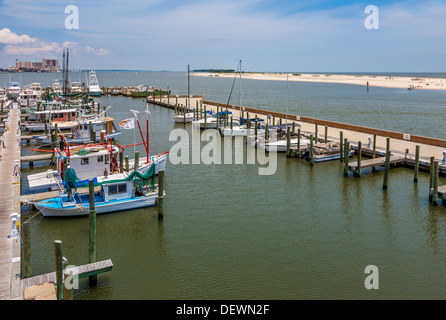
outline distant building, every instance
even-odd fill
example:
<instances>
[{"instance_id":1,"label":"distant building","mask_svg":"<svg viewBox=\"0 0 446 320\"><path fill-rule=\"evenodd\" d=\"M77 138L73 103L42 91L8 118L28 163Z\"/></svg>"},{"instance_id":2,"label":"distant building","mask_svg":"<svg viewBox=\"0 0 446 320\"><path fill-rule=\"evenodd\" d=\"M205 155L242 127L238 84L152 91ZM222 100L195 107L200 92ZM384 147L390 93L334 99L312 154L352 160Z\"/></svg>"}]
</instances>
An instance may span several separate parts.
<instances>
[{"instance_id":1,"label":"distant building","mask_svg":"<svg viewBox=\"0 0 446 320\"><path fill-rule=\"evenodd\" d=\"M56 72L60 71L60 67L57 59L42 59L42 62L30 61L32 62L26 61L18 61L18 59L16 59L16 68L15 66L16 71L47 72Z\"/></svg>"}]
</instances>

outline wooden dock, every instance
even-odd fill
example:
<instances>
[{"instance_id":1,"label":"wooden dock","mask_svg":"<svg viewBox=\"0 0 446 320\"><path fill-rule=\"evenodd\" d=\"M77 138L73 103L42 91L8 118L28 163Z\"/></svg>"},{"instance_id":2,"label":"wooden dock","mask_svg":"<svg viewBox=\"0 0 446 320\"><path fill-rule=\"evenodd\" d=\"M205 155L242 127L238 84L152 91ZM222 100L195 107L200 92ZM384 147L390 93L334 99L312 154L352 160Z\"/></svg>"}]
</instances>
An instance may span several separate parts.
<instances>
[{"instance_id":1,"label":"wooden dock","mask_svg":"<svg viewBox=\"0 0 446 320\"><path fill-rule=\"evenodd\" d=\"M373 167L384 166L386 161L386 157L377 157L379 158L375 158L361 161L360 169L373 168ZM401 164L404 162L405 158L401 156L391 156L390 159L389 163L392 164L396 164L400 163ZM357 171L358 169L357 163L351 162L350 162L348 166L349 171Z\"/></svg>"},{"instance_id":2,"label":"wooden dock","mask_svg":"<svg viewBox=\"0 0 446 320\"><path fill-rule=\"evenodd\" d=\"M40 201L52 198L59 196L59 191L50 191L46 192L21 195L20 200L21 203L31 203Z\"/></svg>"},{"instance_id":3,"label":"wooden dock","mask_svg":"<svg viewBox=\"0 0 446 320\"><path fill-rule=\"evenodd\" d=\"M72 276L77 276L80 278L107 272L112 270L113 266L111 259L74 267L66 269L72 272ZM21 289L24 290L24 288L34 286L40 285L49 282L57 284L56 276L56 272L53 272L45 274L31 277L27 278L21 280Z\"/></svg>"},{"instance_id":4,"label":"wooden dock","mask_svg":"<svg viewBox=\"0 0 446 320\"><path fill-rule=\"evenodd\" d=\"M39 154L35 155L21 156L20 158L20 162L23 163L29 163L30 166L33 166L34 162L39 161L51 161L53 155L50 153L46 154Z\"/></svg>"},{"instance_id":5,"label":"wooden dock","mask_svg":"<svg viewBox=\"0 0 446 320\"><path fill-rule=\"evenodd\" d=\"M3 138L5 142L5 148L0 147L1 158L0 165L0 189L2 193L0 200L0 300L21 299L20 284L20 259L21 255L20 244L20 237L10 238L12 222L11 215L13 212L17 213L17 220L20 224L20 207L19 203L20 195L20 176L12 174L20 168L15 167L15 161L20 161L20 146L17 142L17 135L19 116L19 109L9 109L8 126L10 130L4 133Z\"/></svg>"}]
</instances>

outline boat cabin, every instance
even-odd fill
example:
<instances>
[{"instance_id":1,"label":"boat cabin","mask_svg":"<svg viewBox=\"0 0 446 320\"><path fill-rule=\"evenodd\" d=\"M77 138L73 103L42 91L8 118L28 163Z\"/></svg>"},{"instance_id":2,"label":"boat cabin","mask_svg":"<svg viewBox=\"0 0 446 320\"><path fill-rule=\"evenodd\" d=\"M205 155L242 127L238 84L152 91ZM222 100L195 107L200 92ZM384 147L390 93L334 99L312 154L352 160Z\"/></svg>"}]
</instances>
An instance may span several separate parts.
<instances>
[{"instance_id":1,"label":"boat cabin","mask_svg":"<svg viewBox=\"0 0 446 320\"><path fill-rule=\"evenodd\" d=\"M104 202L108 202L113 200L117 200L128 199L133 197L133 181L122 181L120 182L108 184L104 184L102 185L102 189Z\"/></svg>"},{"instance_id":2,"label":"boat cabin","mask_svg":"<svg viewBox=\"0 0 446 320\"><path fill-rule=\"evenodd\" d=\"M83 147L71 148L70 149L69 166L75 171L77 176L83 181L92 177L102 176L106 176L110 174L111 162L111 155L108 149L101 145L95 145ZM64 151L59 158L59 170L63 175L63 166L61 162L63 162L63 157L67 156ZM119 148L113 145L113 155L119 153Z\"/></svg>"}]
</instances>

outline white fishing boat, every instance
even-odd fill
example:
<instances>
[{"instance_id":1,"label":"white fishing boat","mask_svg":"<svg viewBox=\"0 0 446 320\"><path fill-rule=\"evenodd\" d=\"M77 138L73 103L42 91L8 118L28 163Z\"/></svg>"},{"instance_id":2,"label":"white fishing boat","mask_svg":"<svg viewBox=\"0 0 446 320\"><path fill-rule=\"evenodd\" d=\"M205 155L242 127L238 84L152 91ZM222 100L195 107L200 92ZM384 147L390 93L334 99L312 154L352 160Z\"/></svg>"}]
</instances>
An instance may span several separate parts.
<instances>
[{"instance_id":1,"label":"white fishing boat","mask_svg":"<svg viewBox=\"0 0 446 320\"><path fill-rule=\"evenodd\" d=\"M203 119L196 120L191 122L194 124L199 125L201 129L216 129L217 127L221 127L225 120L223 119L228 115L233 113L231 112L227 112L225 111L217 113L212 113L212 111L207 111L207 116L202 118ZM233 120L233 125L238 125L238 122L235 120Z\"/></svg>"},{"instance_id":2,"label":"white fishing boat","mask_svg":"<svg viewBox=\"0 0 446 320\"><path fill-rule=\"evenodd\" d=\"M232 128L229 126L224 127L220 129L220 133L221 132L223 136L246 136L255 135L256 132L255 127L255 123L253 123L251 127L248 128L247 124L239 125L237 121L237 125L233 125ZM264 127L260 128L258 126L257 131L257 135L264 135L266 131Z\"/></svg>"},{"instance_id":3,"label":"white fishing boat","mask_svg":"<svg viewBox=\"0 0 446 320\"><path fill-rule=\"evenodd\" d=\"M92 142L90 134L90 122L95 136L95 141L101 142L101 131L105 132L105 135L112 139L118 137L121 133L114 124L114 119L110 117L102 117L100 118L82 118L78 120L63 122L57 122L58 128L60 130L69 129L72 131L66 139L69 144L84 144ZM34 137L39 144L51 144L51 135L40 135ZM51 122L51 128L54 128L56 122Z\"/></svg>"},{"instance_id":4,"label":"white fishing boat","mask_svg":"<svg viewBox=\"0 0 446 320\"><path fill-rule=\"evenodd\" d=\"M30 115L30 120L24 124L25 128L30 131L36 132L45 130L45 122L48 129L49 128L54 128L55 124L57 123L60 129L69 129L73 128L77 126L77 109L49 109L51 110L37 111L28 111L29 117Z\"/></svg>"},{"instance_id":5,"label":"white fishing boat","mask_svg":"<svg viewBox=\"0 0 446 320\"><path fill-rule=\"evenodd\" d=\"M267 142L262 145L261 144L257 147L263 148L268 152L272 151L279 152L286 152L287 150L287 140L285 139L283 140L282 140ZM305 147L311 143L308 139L300 139L300 145L301 147ZM294 138L296 139L290 139L290 147L296 147L298 143L298 138Z\"/></svg>"},{"instance_id":6,"label":"white fishing boat","mask_svg":"<svg viewBox=\"0 0 446 320\"><path fill-rule=\"evenodd\" d=\"M108 176L112 178L121 171L121 164L116 159L119 152L124 150L127 146L112 145L110 138L107 143L103 143L91 144L83 146L70 146L66 139L59 135L60 139L58 147L54 151L56 155L56 166L55 170L49 170L27 176L29 190L34 193L55 190L61 190L63 185L63 178L68 165L76 174L79 179L83 180L103 176ZM165 170L167 156L167 152L161 155L151 155L147 162L147 157L139 159L138 166L135 166L135 159L129 159L129 171L137 171L142 174L146 173L152 163L155 165L155 174L159 174L159 170ZM40 151L36 149L31 149L34 151ZM126 173L125 167L123 169Z\"/></svg>"},{"instance_id":7,"label":"white fishing boat","mask_svg":"<svg viewBox=\"0 0 446 320\"><path fill-rule=\"evenodd\" d=\"M17 99L21 90L19 82L10 82L10 85L7 92L7 98L13 100L13 99Z\"/></svg>"},{"instance_id":8,"label":"white fishing boat","mask_svg":"<svg viewBox=\"0 0 446 320\"><path fill-rule=\"evenodd\" d=\"M146 140L140 132L143 142L124 146L118 144L114 144L112 138L104 131L101 132L101 137L97 140L103 142L100 143L84 145L70 146L70 139L59 133L59 143L56 149L49 152L55 152L57 158L56 165L56 170L51 170L27 176L30 192L39 192L51 190L61 190L62 182L67 164L76 174L82 180L94 178L100 176L111 176L118 174L122 171L127 171L123 163L118 163L117 155L126 149L140 144L144 145L146 152L146 156L138 158L138 164L135 159L129 159L129 171L136 171L142 174L146 173L151 164L155 165L154 169L156 175L161 170L165 170L168 151L162 154L152 155L149 152L148 127L147 125ZM41 151L32 148L31 151ZM138 127L140 127L139 119L138 121Z\"/></svg>"},{"instance_id":9,"label":"white fishing boat","mask_svg":"<svg viewBox=\"0 0 446 320\"><path fill-rule=\"evenodd\" d=\"M90 71L89 76L88 85L89 87L88 92L90 96L100 96L102 95L102 91L99 85L99 84L95 71Z\"/></svg>"},{"instance_id":10,"label":"white fishing boat","mask_svg":"<svg viewBox=\"0 0 446 320\"><path fill-rule=\"evenodd\" d=\"M178 123L190 123L195 120L195 113L193 112L188 112L190 113L174 115L173 117L175 122Z\"/></svg>"},{"instance_id":11,"label":"white fishing boat","mask_svg":"<svg viewBox=\"0 0 446 320\"><path fill-rule=\"evenodd\" d=\"M128 173L117 174L112 177L98 177L94 185L100 189L94 193L94 203L96 214L101 214L153 206L155 205L155 201L158 197L158 188L154 185L155 167L153 163L147 172L143 175L135 171ZM69 217L89 215L90 204L90 198L88 193L74 192L72 195L68 193L61 194L57 197L41 201L33 205L41 212L43 216L62 217ZM151 185L147 186L142 186L147 182L139 183L137 182L151 179ZM87 180L83 184L88 186Z\"/></svg>"}]
</instances>

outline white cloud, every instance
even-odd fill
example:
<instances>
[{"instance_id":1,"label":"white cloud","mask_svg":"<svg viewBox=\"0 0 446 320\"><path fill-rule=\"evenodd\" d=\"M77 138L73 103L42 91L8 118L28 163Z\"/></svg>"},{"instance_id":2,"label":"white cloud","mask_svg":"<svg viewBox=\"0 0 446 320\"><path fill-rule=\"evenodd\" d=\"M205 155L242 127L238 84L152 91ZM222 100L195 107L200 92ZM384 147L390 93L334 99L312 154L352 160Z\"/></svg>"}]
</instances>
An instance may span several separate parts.
<instances>
[{"instance_id":1,"label":"white cloud","mask_svg":"<svg viewBox=\"0 0 446 320\"><path fill-rule=\"evenodd\" d=\"M4 55L29 56L32 55L53 55L60 54L64 48L69 48L72 53L83 53L81 52L92 54L99 56L110 55L112 51L102 48L97 49L89 46L81 46L78 42L66 41L62 44L55 42L50 42L35 38L33 38L25 34L19 35L6 28L0 29L0 44L5 44L5 46L0 53Z\"/></svg>"},{"instance_id":2,"label":"white cloud","mask_svg":"<svg viewBox=\"0 0 446 320\"><path fill-rule=\"evenodd\" d=\"M36 42L36 39L34 39L25 34L20 36L15 33L11 32L11 30L7 28L4 28L0 30L0 44L15 44L28 43L32 43Z\"/></svg>"}]
</instances>

